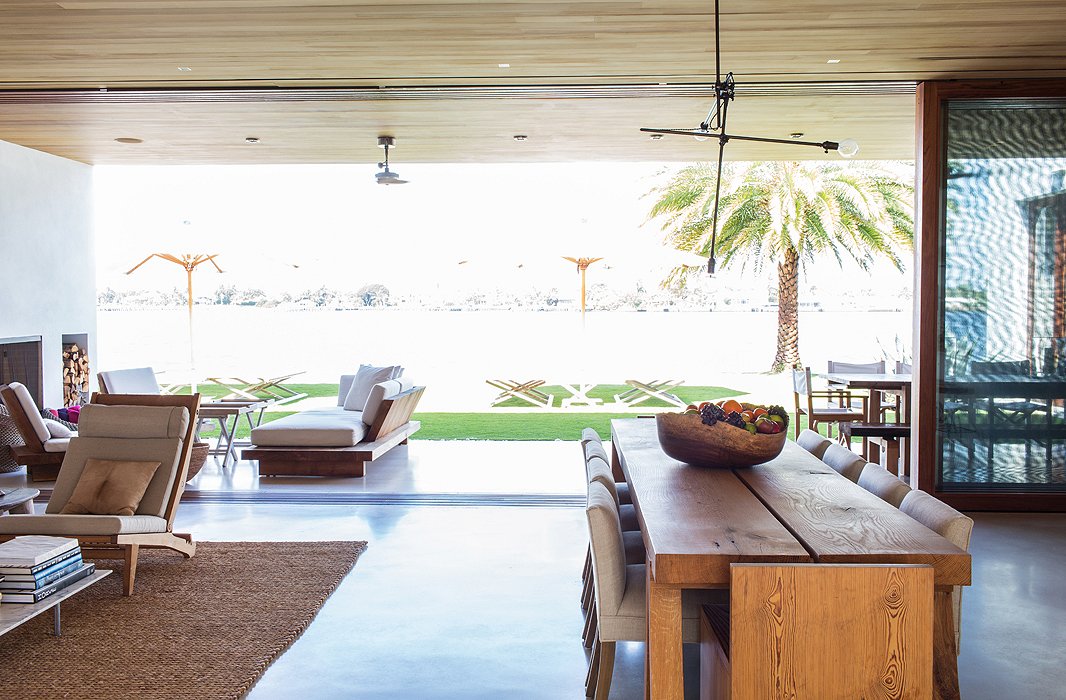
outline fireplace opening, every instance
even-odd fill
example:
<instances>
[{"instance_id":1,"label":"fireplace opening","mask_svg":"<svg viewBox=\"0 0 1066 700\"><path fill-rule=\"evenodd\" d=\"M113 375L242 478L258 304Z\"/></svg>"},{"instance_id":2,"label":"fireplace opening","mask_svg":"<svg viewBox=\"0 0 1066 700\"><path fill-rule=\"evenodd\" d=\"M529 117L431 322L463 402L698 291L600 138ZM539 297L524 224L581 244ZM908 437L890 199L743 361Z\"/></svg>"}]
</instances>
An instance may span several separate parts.
<instances>
[{"instance_id":1,"label":"fireplace opening","mask_svg":"<svg viewBox=\"0 0 1066 700\"><path fill-rule=\"evenodd\" d=\"M40 335L26 337L0 338L0 384L8 384L12 382L19 382L25 385L38 405L43 405L42 339Z\"/></svg>"}]
</instances>

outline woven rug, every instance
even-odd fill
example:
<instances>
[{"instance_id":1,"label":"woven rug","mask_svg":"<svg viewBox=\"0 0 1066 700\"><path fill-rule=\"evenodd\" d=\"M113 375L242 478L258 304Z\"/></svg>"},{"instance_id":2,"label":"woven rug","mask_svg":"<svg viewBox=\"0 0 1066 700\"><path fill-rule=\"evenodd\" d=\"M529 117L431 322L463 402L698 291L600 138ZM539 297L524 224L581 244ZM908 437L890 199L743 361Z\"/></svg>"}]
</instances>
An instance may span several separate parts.
<instances>
[{"instance_id":1,"label":"woven rug","mask_svg":"<svg viewBox=\"0 0 1066 700\"><path fill-rule=\"evenodd\" d=\"M300 636L367 546L365 542L199 542L196 555L187 561L174 552L141 550L133 597L121 596L121 563L97 560L99 568L114 568L116 572L62 603L62 637L53 637L51 611L0 637L0 695L21 700L124 698L150 700L240 699L262 675L269 664Z\"/></svg>"}]
</instances>

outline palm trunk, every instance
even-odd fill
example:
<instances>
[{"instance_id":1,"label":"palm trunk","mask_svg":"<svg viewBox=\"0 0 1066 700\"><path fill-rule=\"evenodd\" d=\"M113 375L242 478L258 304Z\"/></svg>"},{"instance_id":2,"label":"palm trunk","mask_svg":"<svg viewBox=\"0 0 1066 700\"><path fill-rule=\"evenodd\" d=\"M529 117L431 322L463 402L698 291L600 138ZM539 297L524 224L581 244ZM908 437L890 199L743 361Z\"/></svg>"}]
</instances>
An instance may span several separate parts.
<instances>
[{"instance_id":1,"label":"palm trunk","mask_svg":"<svg viewBox=\"0 0 1066 700\"><path fill-rule=\"evenodd\" d=\"M800 359L798 344L799 334L798 311L798 292L799 258L797 252L791 248L785 250L784 261L778 264L778 328L776 353L771 372L777 373L799 365Z\"/></svg>"}]
</instances>

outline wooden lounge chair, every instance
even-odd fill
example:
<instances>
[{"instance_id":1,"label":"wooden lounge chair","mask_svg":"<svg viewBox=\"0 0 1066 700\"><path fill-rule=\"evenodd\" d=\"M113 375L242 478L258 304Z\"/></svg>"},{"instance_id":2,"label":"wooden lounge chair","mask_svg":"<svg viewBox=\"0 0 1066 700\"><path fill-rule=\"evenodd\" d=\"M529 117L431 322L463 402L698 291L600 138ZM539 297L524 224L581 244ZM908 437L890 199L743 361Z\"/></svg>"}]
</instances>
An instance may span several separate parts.
<instances>
[{"instance_id":1,"label":"wooden lounge chair","mask_svg":"<svg viewBox=\"0 0 1066 700\"><path fill-rule=\"evenodd\" d=\"M545 384L544 380L517 381L510 379L490 379L485 382L502 392L492 400L491 406L495 406L511 398L516 398L538 407L545 408L550 408L554 400L554 395L544 393L538 389Z\"/></svg>"},{"instance_id":2,"label":"wooden lounge chair","mask_svg":"<svg viewBox=\"0 0 1066 700\"><path fill-rule=\"evenodd\" d=\"M631 388L615 397L616 403L621 404L627 407L632 407L653 398L658 399L676 407L685 408L688 404L670 391L684 384L683 380L660 380L654 379L648 382L643 382L638 380L628 379L624 383Z\"/></svg>"},{"instance_id":3,"label":"wooden lounge chair","mask_svg":"<svg viewBox=\"0 0 1066 700\"><path fill-rule=\"evenodd\" d=\"M22 439L24 444L10 446L11 454L18 464L27 466L29 478L34 481L50 481L55 479L69 443L69 438L53 438L32 397L24 385L13 381L10 385L0 385L0 399L6 407Z\"/></svg>"},{"instance_id":4,"label":"wooden lounge chair","mask_svg":"<svg viewBox=\"0 0 1066 700\"><path fill-rule=\"evenodd\" d=\"M253 382L237 377L210 377L205 380L227 389L228 393L218 400L223 401L245 400L250 401L261 401L268 398L278 405L294 402L307 397L308 394L295 391L282 385L285 382L305 372L303 371L271 378L259 378Z\"/></svg>"},{"instance_id":5,"label":"wooden lounge chair","mask_svg":"<svg viewBox=\"0 0 1066 700\"><path fill-rule=\"evenodd\" d=\"M125 563L123 583L125 595L132 595L140 547L172 549L187 558L194 556L195 548L191 535L173 533L172 526L187 477L196 414L199 406L199 395L184 396L120 395L94 394L90 404L82 408L79 436L71 441L45 513L41 515L8 515L0 518L0 541L31 534L74 537L81 543L83 556L87 558L122 558ZM155 472L134 515L73 515L60 512L70 499L88 459L159 461L161 465Z\"/></svg>"}]
</instances>

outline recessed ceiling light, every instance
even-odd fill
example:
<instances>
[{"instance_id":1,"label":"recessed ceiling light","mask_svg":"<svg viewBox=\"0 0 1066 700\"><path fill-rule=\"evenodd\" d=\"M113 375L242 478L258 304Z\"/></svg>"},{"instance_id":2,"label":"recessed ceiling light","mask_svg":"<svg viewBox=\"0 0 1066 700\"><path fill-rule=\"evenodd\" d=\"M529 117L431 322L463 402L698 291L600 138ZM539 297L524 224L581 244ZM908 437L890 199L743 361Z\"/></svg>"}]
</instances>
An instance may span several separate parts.
<instances>
[{"instance_id":1,"label":"recessed ceiling light","mask_svg":"<svg viewBox=\"0 0 1066 700\"><path fill-rule=\"evenodd\" d=\"M789 134L790 138L795 139L799 139L803 137L804 136L804 132L793 132Z\"/></svg>"},{"instance_id":2,"label":"recessed ceiling light","mask_svg":"<svg viewBox=\"0 0 1066 700\"><path fill-rule=\"evenodd\" d=\"M193 68L185 66L184 66L180 66L176 69L181 72L191 72Z\"/></svg>"},{"instance_id":3,"label":"recessed ceiling light","mask_svg":"<svg viewBox=\"0 0 1066 700\"><path fill-rule=\"evenodd\" d=\"M529 136L522 134L518 134L513 136L514 141L519 142L523 142L527 140Z\"/></svg>"},{"instance_id":4,"label":"recessed ceiling light","mask_svg":"<svg viewBox=\"0 0 1066 700\"><path fill-rule=\"evenodd\" d=\"M119 137L113 140L117 142L125 144L138 144L143 143L143 139L132 137Z\"/></svg>"},{"instance_id":5,"label":"recessed ceiling light","mask_svg":"<svg viewBox=\"0 0 1066 700\"><path fill-rule=\"evenodd\" d=\"M827 64L836 64L840 63L840 59L832 58L827 60Z\"/></svg>"},{"instance_id":6,"label":"recessed ceiling light","mask_svg":"<svg viewBox=\"0 0 1066 700\"><path fill-rule=\"evenodd\" d=\"M245 138L245 142L249 144L256 144L260 143L260 138L256 137L251 137L251 136Z\"/></svg>"},{"instance_id":7,"label":"recessed ceiling light","mask_svg":"<svg viewBox=\"0 0 1066 700\"><path fill-rule=\"evenodd\" d=\"M649 138L652 140L660 140L663 138L663 134L662 134L654 133L656 134L651 134Z\"/></svg>"},{"instance_id":8,"label":"recessed ceiling light","mask_svg":"<svg viewBox=\"0 0 1066 700\"><path fill-rule=\"evenodd\" d=\"M509 63L500 63L499 62L498 67L502 69L509 68L511 67Z\"/></svg>"}]
</instances>

